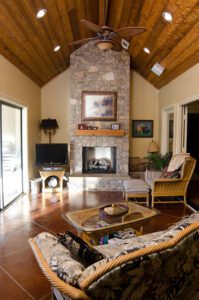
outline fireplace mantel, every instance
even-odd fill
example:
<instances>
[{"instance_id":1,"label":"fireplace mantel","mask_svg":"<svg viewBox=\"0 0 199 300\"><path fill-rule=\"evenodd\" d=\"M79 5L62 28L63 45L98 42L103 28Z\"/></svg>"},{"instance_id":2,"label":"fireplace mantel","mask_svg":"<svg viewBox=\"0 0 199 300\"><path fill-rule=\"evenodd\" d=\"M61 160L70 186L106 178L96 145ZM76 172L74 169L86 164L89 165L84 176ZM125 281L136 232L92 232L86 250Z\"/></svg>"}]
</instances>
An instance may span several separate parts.
<instances>
[{"instance_id":1,"label":"fireplace mantel","mask_svg":"<svg viewBox=\"0 0 199 300\"><path fill-rule=\"evenodd\" d=\"M114 130L102 129L99 129L95 130L76 130L75 135L80 136L124 136L124 130Z\"/></svg>"}]
</instances>

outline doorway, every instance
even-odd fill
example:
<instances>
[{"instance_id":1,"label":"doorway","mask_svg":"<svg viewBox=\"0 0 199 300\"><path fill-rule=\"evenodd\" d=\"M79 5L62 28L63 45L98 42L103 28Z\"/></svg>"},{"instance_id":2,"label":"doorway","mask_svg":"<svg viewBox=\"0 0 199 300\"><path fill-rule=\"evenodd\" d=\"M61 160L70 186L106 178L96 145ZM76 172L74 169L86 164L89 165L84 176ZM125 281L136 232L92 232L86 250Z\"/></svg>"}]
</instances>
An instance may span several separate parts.
<instances>
[{"instance_id":1,"label":"doorway","mask_svg":"<svg viewBox=\"0 0 199 300\"><path fill-rule=\"evenodd\" d=\"M0 173L1 177L0 186L0 208L3 209L22 193L23 189L22 156L22 109L6 103L0 101L0 131L1 135L0 144Z\"/></svg>"},{"instance_id":2,"label":"doorway","mask_svg":"<svg viewBox=\"0 0 199 300\"><path fill-rule=\"evenodd\" d=\"M173 152L174 144L173 146L174 136L174 107L171 107L163 109L162 114L162 130L161 149L161 153L164 154L169 153L172 157Z\"/></svg>"},{"instance_id":3,"label":"doorway","mask_svg":"<svg viewBox=\"0 0 199 300\"><path fill-rule=\"evenodd\" d=\"M199 174L199 143L198 138L199 118L199 100L197 101L195 101L186 105L187 109L187 123L186 146L186 151L197 160L195 171L196 174Z\"/></svg>"}]
</instances>

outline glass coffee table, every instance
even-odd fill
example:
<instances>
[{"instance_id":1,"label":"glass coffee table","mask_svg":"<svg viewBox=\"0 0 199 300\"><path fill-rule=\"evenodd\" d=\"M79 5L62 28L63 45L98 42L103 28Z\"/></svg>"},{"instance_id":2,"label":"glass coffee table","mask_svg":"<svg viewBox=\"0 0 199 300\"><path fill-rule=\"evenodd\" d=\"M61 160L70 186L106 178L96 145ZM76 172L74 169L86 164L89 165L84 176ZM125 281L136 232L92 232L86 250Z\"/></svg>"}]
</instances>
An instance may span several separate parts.
<instances>
[{"instance_id":1,"label":"glass coffee table","mask_svg":"<svg viewBox=\"0 0 199 300\"><path fill-rule=\"evenodd\" d=\"M158 211L156 209L152 209L130 202L120 202L114 204L116 205L127 206L129 210L125 213L117 215L108 215L103 213L104 206L92 208L85 209L71 212L63 214L64 219L77 229L79 236L83 238L87 242L96 245L98 244L100 238L104 236L112 233L132 226L137 222L150 218L157 215ZM142 234L138 230L136 234Z\"/></svg>"}]
</instances>

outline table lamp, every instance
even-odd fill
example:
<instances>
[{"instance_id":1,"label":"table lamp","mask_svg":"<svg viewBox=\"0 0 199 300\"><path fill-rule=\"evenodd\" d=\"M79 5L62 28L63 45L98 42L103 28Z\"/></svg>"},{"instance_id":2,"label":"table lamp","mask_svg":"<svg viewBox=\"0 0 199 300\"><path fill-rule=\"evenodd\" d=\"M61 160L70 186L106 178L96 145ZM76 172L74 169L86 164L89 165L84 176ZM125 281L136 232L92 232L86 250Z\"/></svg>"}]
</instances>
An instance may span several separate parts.
<instances>
[{"instance_id":1,"label":"table lamp","mask_svg":"<svg viewBox=\"0 0 199 300\"><path fill-rule=\"evenodd\" d=\"M57 128L59 128L58 124L56 119L52 119L48 118L49 119L44 119L41 121L40 128L41 129L45 132L44 133L49 135L49 142L51 145L51 138L52 134L55 134Z\"/></svg>"},{"instance_id":2,"label":"table lamp","mask_svg":"<svg viewBox=\"0 0 199 300\"><path fill-rule=\"evenodd\" d=\"M148 146L147 152L150 153L154 153L159 152L159 148L157 144L152 140L152 142L151 140Z\"/></svg>"}]
</instances>

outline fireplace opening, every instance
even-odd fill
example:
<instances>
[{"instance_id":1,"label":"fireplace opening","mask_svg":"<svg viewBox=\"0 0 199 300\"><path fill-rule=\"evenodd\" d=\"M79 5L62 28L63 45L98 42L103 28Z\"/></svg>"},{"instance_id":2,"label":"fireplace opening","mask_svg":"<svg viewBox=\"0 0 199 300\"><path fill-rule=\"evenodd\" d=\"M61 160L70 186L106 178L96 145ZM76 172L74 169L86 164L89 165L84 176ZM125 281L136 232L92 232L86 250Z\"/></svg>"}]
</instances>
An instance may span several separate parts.
<instances>
[{"instance_id":1,"label":"fireplace opening","mask_svg":"<svg viewBox=\"0 0 199 300\"><path fill-rule=\"evenodd\" d=\"M83 147L82 156L82 160L83 164L82 171L84 173L116 173L116 147Z\"/></svg>"}]
</instances>

